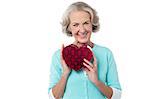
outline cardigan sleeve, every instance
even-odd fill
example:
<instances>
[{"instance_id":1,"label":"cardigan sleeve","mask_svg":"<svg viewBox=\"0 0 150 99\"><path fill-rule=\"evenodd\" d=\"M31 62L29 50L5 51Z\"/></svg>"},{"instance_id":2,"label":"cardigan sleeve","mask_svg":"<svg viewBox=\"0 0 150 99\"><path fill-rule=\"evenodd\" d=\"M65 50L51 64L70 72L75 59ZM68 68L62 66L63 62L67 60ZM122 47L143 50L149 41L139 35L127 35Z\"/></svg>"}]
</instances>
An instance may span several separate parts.
<instances>
[{"instance_id":1,"label":"cardigan sleeve","mask_svg":"<svg viewBox=\"0 0 150 99\"><path fill-rule=\"evenodd\" d=\"M114 61L114 57L111 51L109 49L107 57L108 68L106 77L107 85L111 87L113 91L113 96L111 97L119 96L117 97L121 97L121 89L120 82L119 82L117 69L115 59ZM111 98L114 99L121 99L119 98Z\"/></svg>"},{"instance_id":2,"label":"cardigan sleeve","mask_svg":"<svg viewBox=\"0 0 150 99\"><path fill-rule=\"evenodd\" d=\"M58 82L60 79L62 71L60 61L60 51L57 51L53 54L51 63L50 68L49 82L48 93L49 94L50 93L50 89L54 87Z\"/></svg>"}]
</instances>

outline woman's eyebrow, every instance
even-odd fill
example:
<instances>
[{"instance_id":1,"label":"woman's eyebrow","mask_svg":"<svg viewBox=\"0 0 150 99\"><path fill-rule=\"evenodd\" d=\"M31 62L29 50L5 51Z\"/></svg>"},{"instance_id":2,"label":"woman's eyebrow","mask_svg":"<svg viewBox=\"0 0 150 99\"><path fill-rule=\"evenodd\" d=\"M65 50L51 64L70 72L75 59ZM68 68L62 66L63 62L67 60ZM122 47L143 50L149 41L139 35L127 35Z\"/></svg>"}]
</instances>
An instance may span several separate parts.
<instances>
[{"instance_id":1,"label":"woman's eyebrow","mask_svg":"<svg viewBox=\"0 0 150 99\"><path fill-rule=\"evenodd\" d=\"M78 24L80 22L72 22L72 24ZM86 22L90 22L90 20L87 20L83 21L83 23Z\"/></svg>"}]
</instances>

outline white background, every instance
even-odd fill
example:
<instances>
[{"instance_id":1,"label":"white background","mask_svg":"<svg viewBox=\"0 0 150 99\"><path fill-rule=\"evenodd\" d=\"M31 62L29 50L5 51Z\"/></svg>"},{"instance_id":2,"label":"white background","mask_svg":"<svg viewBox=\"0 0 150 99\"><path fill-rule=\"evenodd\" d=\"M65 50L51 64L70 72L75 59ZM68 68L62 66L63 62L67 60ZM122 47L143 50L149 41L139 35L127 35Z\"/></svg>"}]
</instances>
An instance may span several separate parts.
<instances>
[{"instance_id":1,"label":"white background","mask_svg":"<svg viewBox=\"0 0 150 99\"><path fill-rule=\"evenodd\" d=\"M52 54L59 48L60 48L62 43L67 44L71 43L73 39L66 36L62 33L60 24L62 15L65 10L69 4L76 0L54 0L53 2L49 0L1 0L0 3L0 99L48 99L49 66ZM94 43L110 48L114 54L117 65L120 81L123 90L122 99L149 99L150 79L149 81L150 69L150 48L149 44L150 40L150 14L149 10L150 8L148 0L84 0L96 9L100 18L101 28L98 33L93 34L92 39Z\"/></svg>"}]
</instances>

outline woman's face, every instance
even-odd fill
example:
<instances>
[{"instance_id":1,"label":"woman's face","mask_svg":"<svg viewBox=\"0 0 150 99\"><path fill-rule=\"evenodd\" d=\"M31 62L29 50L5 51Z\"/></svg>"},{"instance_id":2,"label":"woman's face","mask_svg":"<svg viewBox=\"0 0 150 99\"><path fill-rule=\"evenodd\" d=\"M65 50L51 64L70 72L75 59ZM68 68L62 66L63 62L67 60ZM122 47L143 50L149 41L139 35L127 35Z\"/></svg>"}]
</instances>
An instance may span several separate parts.
<instances>
[{"instance_id":1,"label":"woman's face","mask_svg":"<svg viewBox=\"0 0 150 99\"><path fill-rule=\"evenodd\" d=\"M84 11L75 11L71 12L69 17L70 19L69 31L70 31L75 39L78 43L88 43L90 40L91 35L92 31L92 25L90 17L90 14Z\"/></svg>"}]
</instances>

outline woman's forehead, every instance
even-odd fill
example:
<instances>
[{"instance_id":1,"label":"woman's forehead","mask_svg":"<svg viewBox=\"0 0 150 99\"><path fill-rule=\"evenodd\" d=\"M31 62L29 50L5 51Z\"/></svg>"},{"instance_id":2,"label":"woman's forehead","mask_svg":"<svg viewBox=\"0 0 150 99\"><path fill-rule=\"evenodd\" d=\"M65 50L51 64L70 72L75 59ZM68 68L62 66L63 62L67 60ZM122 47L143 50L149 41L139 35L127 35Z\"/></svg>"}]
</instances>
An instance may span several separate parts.
<instances>
[{"instance_id":1,"label":"woman's forehead","mask_svg":"<svg viewBox=\"0 0 150 99\"><path fill-rule=\"evenodd\" d=\"M90 14L88 12L82 11L74 11L70 13L69 17L71 22L75 22L78 21L76 22L81 21L89 21L90 19Z\"/></svg>"}]
</instances>

